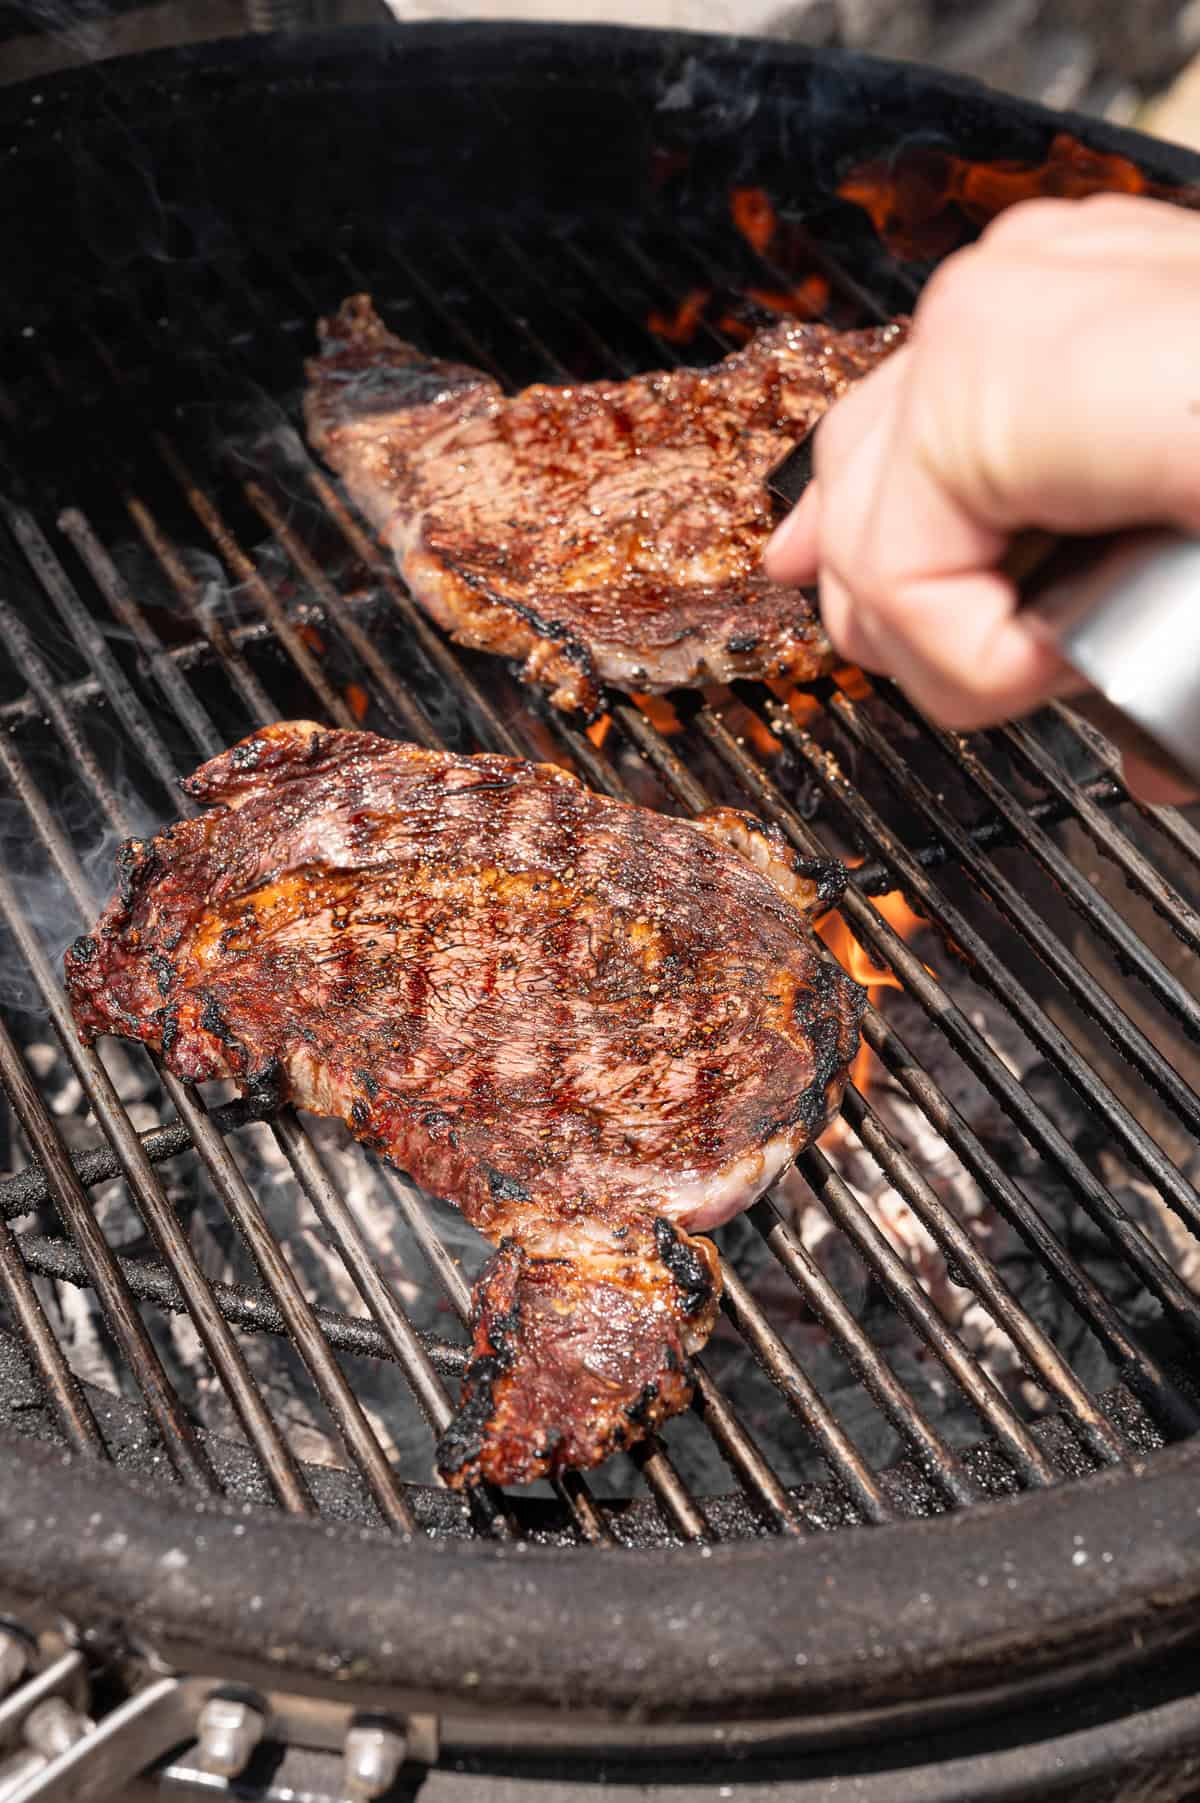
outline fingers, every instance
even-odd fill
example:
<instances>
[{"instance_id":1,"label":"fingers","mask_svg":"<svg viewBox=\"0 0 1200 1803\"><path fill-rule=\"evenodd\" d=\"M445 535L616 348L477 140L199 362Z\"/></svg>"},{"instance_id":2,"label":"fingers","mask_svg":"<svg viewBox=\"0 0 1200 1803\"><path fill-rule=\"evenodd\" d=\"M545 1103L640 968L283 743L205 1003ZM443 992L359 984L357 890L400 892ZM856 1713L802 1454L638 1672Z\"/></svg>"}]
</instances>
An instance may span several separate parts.
<instances>
[{"instance_id":1,"label":"fingers","mask_svg":"<svg viewBox=\"0 0 1200 1803\"><path fill-rule=\"evenodd\" d=\"M1200 219L1164 204L1107 196L1087 203L1037 201L1010 209L975 246L944 263L921 297L909 343L833 408L816 434L814 485L768 547L767 570L778 581L819 582L825 626L842 656L893 676L934 719L959 730L992 723L1077 688L1078 681L1018 609L1016 593L997 568L1011 533L1029 526L1078 533L1153 522L1200 530L1200 348L1192 319L1200 269Z\"/></svg>"},{"instance_id":2,"label":"fingers","mask_svg":"<svg viewBox=\"0 0 1200 1803\"><path fill-rule=\"evenodd\" d=\"M764 555L765 570L773 581L807 584L816 578L820 564L820 475L825 466L837 470L857 456L862 444L889 422L894 397L902 391L908 362L906 346L901 348L848 392L817 427L814 443L814 478L798 505L772 536Z\"/></svg>"}]
</instances>

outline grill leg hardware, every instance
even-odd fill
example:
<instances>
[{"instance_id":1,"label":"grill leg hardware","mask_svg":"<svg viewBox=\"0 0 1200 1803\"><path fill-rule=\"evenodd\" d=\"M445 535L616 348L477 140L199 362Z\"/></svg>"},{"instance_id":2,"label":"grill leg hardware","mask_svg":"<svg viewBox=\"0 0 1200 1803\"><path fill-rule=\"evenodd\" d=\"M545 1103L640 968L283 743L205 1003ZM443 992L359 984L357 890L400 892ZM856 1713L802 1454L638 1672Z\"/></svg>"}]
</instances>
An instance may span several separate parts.
<instances>
[{"instance_id":1,"label":"grill leg hardware","mask_svg":"<svg viewBox=\"0 0 1200 1803\"><path fill-rule=\"evenodd\" d=\"M4 1629L0 1629L0 1698L4 1697L22 1678L26 1670L29 1657L29 1648L19 1635Z\"/></svg>"},{"instance_id":2,"label":"grill leg hardware","mask_svg":"<svg viewBox=\"0 0 1200 1803\"><path fill-rule=\"evenodd\" d=\"M95 1724L61 1697L51 1697L37 1705L25 1720L25 1739L29 1746L47 1761L64 1753L86 1735Z\"/></svg>"},{"instance_id":3,"label":"grill leg hardware","mask_svg":"<svg viewBox=\"0 0 1200 1803\"><path fill-rule=\"evenodd\" d=\"M218 1778L233 1779L242 1773L265 1732L266 1722L263 1711L247 1702L229 1697L215 1696L209 1698L200 1711L197 1723L198 1759L203 1770Z\"/></svg>"},{"instance_id":4,"label":"grill leg hardware","mask_svg":"<svg viewBox=\"0 0 1200 1803\"><path fill-rule=\"evenodd\" d=\"M407 1740L403 1733L385 1724L358 1722L352 1724L346 1736L343 1773L343 1786L347 1803L370 1803L390 1790L407 1756Z\"/></svg>"}]
</instances>

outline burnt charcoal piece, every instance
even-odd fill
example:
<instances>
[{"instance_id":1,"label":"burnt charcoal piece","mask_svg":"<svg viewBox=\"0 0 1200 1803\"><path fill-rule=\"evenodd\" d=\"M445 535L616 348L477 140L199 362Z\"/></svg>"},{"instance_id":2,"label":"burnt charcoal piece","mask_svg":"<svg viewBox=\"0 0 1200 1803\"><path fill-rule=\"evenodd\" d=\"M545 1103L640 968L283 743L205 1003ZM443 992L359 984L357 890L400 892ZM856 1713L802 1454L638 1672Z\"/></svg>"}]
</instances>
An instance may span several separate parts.
<instances>
[{"instance_id":1,"label":"burnt charcoal piece","mask_svg":"<svg viewBox=\"0 0 1200 1803\"><path fill-rule=\"evenodd\" d=\"M293 723L268 728L202 767L185 786L206 810L136 850L138 875L64 956L69 993L84 1038L111 1031L155 1045L176 1074L191 1081L234 1076L250 1091L337 1117L432 1191L452 1199L500 1249L476 1289L474 1354L460 1414L439 1455L450 1482L519 1481L604 1458L686 1404L692 1387L688 1359L709 1333L721 1290L714 1248L692 1233L718 1224L757 1198L837 1107L856 1042L863 992L820 958L809 919L839 894L841 867L800 862L774 831L731 809L685 823L594 795L558 769L494 756L454 757L362 734Z\"/></svg>"},{"instance_id":2,"label":"burnt charcoal piece","mask_svg":"<svg viewBox=\"0 0 1200 1803\"><path fill-rule=\"evenodd\" d=\"M305 410L309 437L393 553L414 596L461 643L523 660L523 676L546 687L559 707L595 711L604 685L650 691L756 676L809 680L829 666L831 651L811 604L796 590L768 582L761 570L762 553L775 521L766 479L850 382L876 365L904 336L901 324L842 334L821 325L787 322L764 332L713 369L653 372L622 382L532 387L508 398L490 376L465 366L439 362L387 332L366 296L356 296L320 327L323 354L309 363Z\"/></svg>"}]
</instances>

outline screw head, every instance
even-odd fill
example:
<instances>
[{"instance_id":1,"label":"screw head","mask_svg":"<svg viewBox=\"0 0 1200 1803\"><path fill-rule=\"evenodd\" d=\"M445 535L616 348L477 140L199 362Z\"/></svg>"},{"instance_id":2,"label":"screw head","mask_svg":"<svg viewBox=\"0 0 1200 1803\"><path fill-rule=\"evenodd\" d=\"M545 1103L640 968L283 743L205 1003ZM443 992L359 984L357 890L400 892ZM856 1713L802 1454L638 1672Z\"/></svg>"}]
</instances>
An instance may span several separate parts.
<instances>
[{"instance_id":1,"label":"screw head","mask_svg":"<svg viewBox=\"0 0 1200 1803\"><path fill-rule=\"evenodd\" d=\"M21 1637L0 1627L0 1697L13 1688L25 1674L29 1658L29 1647Z\"/></svg>"},{"instance_id":2,"label":"screw head","mask_svg":"<svg viewBox=\"0 0 1200 1803\"><path fill-rule=\"evenodd\" d=\"M393 1785L406 1756L406 1738L401 1732L384 1724L355 1723L348 1730L344 1747L343 1790L348 1803L369 1803L385 1794Z\"/></svg>"},{"instance_id":3,"label":"screw head","mask_svg":"<svg viewBox=\"0 0 1200 1803\"><path fill-rule=\"evenodd\" d=\"M209 1698L201 1708L197 1721L197 1753L202 1769L215 1776L231 1779L242 1773L265 1731L265 1722L262 1712L246 1702L229 1697L215 1696Z\"/></svg>"},{"instance_id":4,"label":"screw head","mask_svg":"<svg viewBox=\"0 0 1200 1803\"><path fill-rule=\"evenodd\" d=\"M44 1700L31 1710L24 1722L24 1737L29 1746L48 1759L55 1758L84 1737L93 1725L90 1721L61 1697L53 1696Z\"/></svg>"}]
</instances>

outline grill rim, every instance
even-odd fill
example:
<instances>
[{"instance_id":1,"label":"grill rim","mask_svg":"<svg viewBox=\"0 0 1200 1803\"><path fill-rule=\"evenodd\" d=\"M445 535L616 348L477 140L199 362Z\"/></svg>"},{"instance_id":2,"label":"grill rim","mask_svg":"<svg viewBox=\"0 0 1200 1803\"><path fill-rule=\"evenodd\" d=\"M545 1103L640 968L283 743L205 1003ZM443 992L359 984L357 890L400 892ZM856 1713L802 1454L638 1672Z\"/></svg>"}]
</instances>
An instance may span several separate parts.
<instances>
[{"instance_id":1,"label":"grill rim","mask_svg":"<svg viewBox=\"0 0 1200 1803\"><path fill-rule=\"evenodd\" d=\"M1200 1638L1200 1525L1200 1457L1199 1439L1066 1484L979 1504L966 1511L783 1540L773 1537L712 1546L629 1549L600 1560L526 1542L397 1540L381 1528L348 1534L331 1524L152 1488L113 1470L98 1494L95 1469L42 1444L11 1442L0 1480L0 1600L19 1610L60 1611L78 1623L127 1623L138 1648L182 1670L204 1669L217 1649L227 1677L251 1683L298 1677L340 1695L351 1680L359 1707L492 1710L568 1710L644 1724L802 1716L787 1723L788 1742L821 1742L836 1715L839 1732L893 1732L899 1704L906 1726L1028 1702L1031 1691L1062 1689L1098 1672L1110 1678ZM563 1557L570 1557L571 1612L563 1634ZM897 1608L896 1571L911 1573L911 1592ZM32 1555L53 1531L55 1561ZM113 1536L128 1536L114 1559Z\"/></svg>"}]
</instances>

